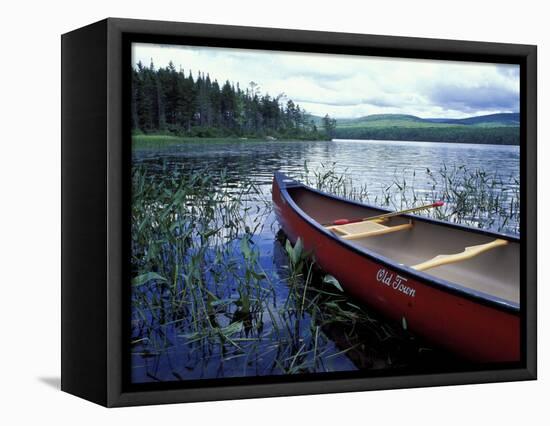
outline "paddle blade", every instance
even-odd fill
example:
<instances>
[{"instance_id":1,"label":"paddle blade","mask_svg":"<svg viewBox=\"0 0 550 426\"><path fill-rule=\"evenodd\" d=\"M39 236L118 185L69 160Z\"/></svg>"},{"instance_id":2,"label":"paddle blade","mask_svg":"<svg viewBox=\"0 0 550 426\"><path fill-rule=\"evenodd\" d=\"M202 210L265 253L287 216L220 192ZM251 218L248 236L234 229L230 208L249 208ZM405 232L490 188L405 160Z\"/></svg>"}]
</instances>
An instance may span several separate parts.
<instances>
[{"instance_id":1,"label":"paddle blade","mask_svg":"<svg viewBox=\"0 0 550 426\"><path fill-rule=\"evenodd\" d=\"M444 202L442 201L438 201L434 203L433 206L434 207L440 207L444 205Z\"/></svg>"}]
</instances>

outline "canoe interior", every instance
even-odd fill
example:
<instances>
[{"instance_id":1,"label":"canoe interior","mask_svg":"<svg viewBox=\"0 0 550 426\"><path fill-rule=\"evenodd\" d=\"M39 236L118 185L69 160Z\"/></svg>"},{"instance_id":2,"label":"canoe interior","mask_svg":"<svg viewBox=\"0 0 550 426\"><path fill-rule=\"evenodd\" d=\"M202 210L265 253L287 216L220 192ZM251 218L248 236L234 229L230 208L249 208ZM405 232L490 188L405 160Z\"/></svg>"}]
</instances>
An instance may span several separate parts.
<instances>
[{"instance_id":1,"label":"canoe interior","mask_svg":"<svg viewBox=\"0 0 550 426\"><path fill-rule=\"evenodd\" d=\"M350 244L365 248L403 265L410 266L424 262L442 254L452 254L462 252L466 247L492 242L497 237L453 227L413 219L413 228L386 234L347 241ZM444 280L519 304L519 245L514 239L506 245L489 250L470 259L429 269L423 272ZM303 187L288 188L289 194L299 207L316 222L326 224L341 218L360 218L385 213L377 209L362 206L328 197ZM385 221L384 225L391 226L408 223L409 219L404 217L396 217Z\"/></svg>"}]
</instances>

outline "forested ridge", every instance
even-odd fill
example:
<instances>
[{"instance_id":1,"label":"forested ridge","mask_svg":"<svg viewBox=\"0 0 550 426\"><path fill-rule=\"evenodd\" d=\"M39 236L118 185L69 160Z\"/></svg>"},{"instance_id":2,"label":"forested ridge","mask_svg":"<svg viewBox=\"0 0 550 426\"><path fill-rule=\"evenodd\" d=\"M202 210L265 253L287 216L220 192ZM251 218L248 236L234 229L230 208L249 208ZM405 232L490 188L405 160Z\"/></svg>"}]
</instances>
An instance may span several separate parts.
<instances>
[{"instance_id":1,"label":"forested ridge","mask_svg":"<svg viewBox=\"0 0 550 426\"><path fill-rule=\"evenodd\" d=\"M156 68L152 62L147 68L140 61L132 71L132 128L134 133L162 133L194 137L268 137L317 140L331 138L336 122L327 115L321 121L321 125L316 124L306 111L282 93L274 96L261 92L259 85L252 82L244 89L228 80L221 84L207 73L199 72L195 78L191 71L177 70L172 62L165 68Z\"/></svg>"},{"instance_id":2,"label":"forested ridge","mask_svg":"<svg viewBox=\"0 0 550 426\"><path fill-rule=\"evenodd\" d=\"M411 115L395 114L378 114L352 119L333 120L328 114L323 117L313 116L282 92L275 96L262 92L258 84L251 81L245 89L227 80L222 84L205 72L199 72L195 78L191 71L177 70L172 63L163 68L156 68L152 62L147 68L140 61L132 71L132 129L134 134L171 135L181 137L218 138L223 137L296 139L300 140L361 139L448 142L513 145L519 144L519 114L497 114L459 119L422 119Z\"/></svg>"},{"instance_id":3,"label":"forested ridge","mask_svg":"<svg viewBox=\"0 0 550 426\"><path fill-rule=\"evenodd\" d=\"M337 127L334 132L334 138L345 139L384 140L407 141L442 142L505 145L519 145L520 138L519 127L508 126L494 127L480 127L468 125L446 126L439 126L435 124L430 127L408 127L404 126L364 127Z\"/></svg>"}]
</instances>

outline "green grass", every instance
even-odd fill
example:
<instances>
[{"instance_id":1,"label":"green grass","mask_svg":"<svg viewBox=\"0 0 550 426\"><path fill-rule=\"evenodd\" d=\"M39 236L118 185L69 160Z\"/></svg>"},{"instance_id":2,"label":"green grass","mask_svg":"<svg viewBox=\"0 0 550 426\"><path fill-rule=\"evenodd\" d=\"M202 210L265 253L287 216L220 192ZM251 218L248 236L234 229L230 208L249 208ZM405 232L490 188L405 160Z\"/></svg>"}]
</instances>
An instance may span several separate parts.
<instances>
[{"instance_id":1,"label":"green grass","mask_svg":"<svg viewBox=\"0 0 550 426\"><path fill-rule=\"evenodd\" d=\"M232 141L239 142L247 141L252 139L243 139L234 137L232 138L228 137L214 138L188 137L184 137L160 134L138 134L132 136L132 143L133 149L158 149L180 145L193 142L210 143L216 143ZM257 141L266 139L254 139Z\"/></svg>"},{"instance_id":2,"label":"green grass","mask_svg":"<svg viewBox=\"0 0 550 426\"><path fill-rule=\"evenodd\" d=\"M198 142L207 144L218 143L237 142L235 143L258 142L263 142L270 143L281 140L287 141L299 141L299 139L285 138L270 139L266 138L252 138L230 137L219 137L215 138L205 137L186 137L162 134L134 134L132 137L132 148L135 150L156 150L179 146L189 143L196 143Z\"/></svg>"}]
</instances>

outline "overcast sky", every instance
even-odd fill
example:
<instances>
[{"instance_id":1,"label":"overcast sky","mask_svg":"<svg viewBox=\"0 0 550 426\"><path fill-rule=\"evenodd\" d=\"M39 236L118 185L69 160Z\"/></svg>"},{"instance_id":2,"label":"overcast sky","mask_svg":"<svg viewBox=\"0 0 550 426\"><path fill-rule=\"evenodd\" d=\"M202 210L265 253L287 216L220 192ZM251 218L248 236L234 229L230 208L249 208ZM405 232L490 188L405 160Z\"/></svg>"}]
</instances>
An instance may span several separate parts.
<instances>
[{"instance_id":1,"label":"overcast sky","mask_svg":"<svg viewBox=\"0 0 550 426\"><path fill-rule=\"evenodd\" d=\"M268 93L273 96L283 93L311 113L318 115L328 114L336 118L357 117L371 114L388 113L410 114L425 118L457 118L502 112L519 112L519 65L488 64L427 60L395 59L367 57L222 48L144 44L133 44L132 59L134 66L139 61L148 66L152 59L156 68L167 66L171 60L177 68L183 68L186 74L191 70L195 78L199 71L209 73L212 80L217 79L220 84L228 80L244 89L253 81L259 85L262 93Z\"/></svg>"}]
</instances>

